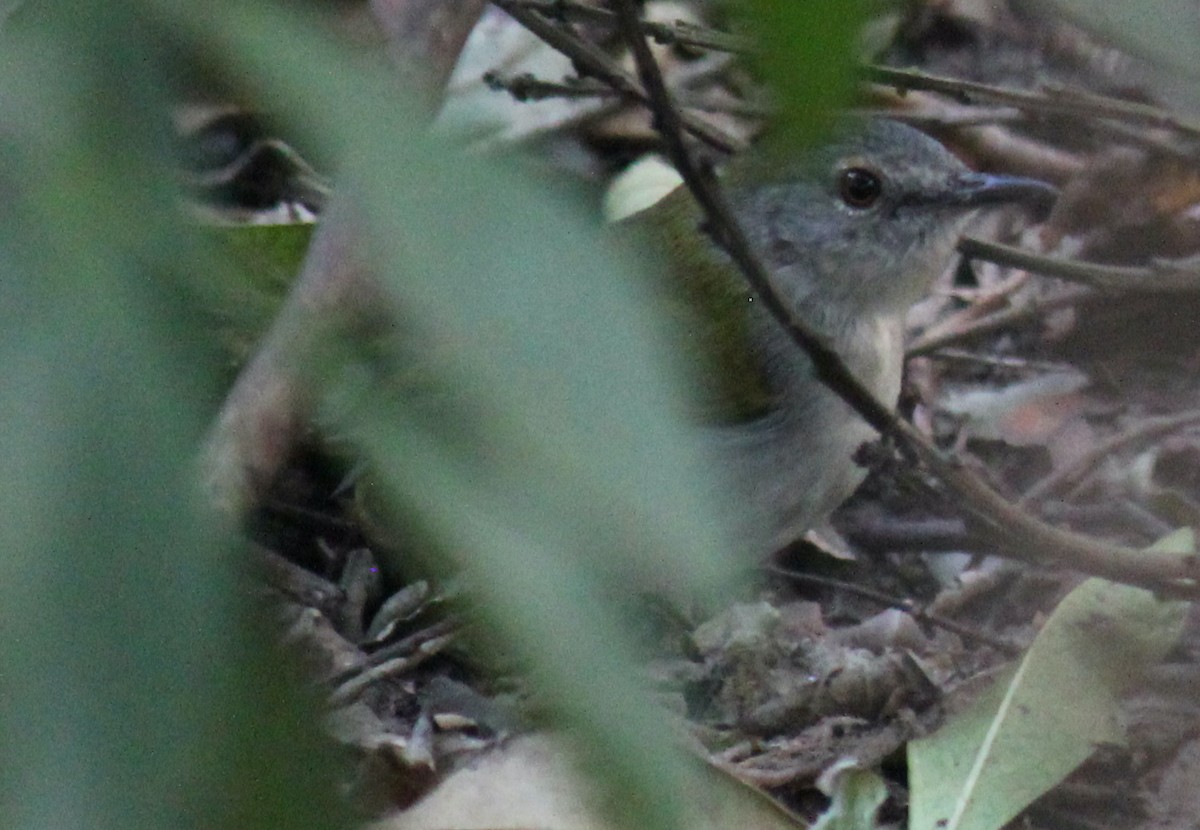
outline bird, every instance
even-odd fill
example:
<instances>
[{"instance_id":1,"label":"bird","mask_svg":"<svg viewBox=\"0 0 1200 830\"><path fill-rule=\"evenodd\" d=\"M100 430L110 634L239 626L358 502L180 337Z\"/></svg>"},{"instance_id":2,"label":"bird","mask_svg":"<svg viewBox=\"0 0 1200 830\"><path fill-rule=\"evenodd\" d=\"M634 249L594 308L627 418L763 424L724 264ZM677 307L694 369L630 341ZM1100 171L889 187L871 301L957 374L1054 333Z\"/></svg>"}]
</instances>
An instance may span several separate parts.
<instances>
[{"instance_id":1,"label":"bird","mask_svg":"<svg viewBox=\"0 0 1200 830\"><path fill-rule=\"evenodd\" d=\"M938 141L915 128L890 118L847 118L831 139L790 163L748 162L722 177L722 190L752 249L770 274L772 284L789 315L823 338L866 389L887 406L895 407L901 390L906 314L951 263L957 240L982 208L1020 202L1044 212L1058 195L1054 186L1033 178L975 173ZM649 228L650 239L665 240L673 280L691 299L687 327L694 345L718 370L705 373L705 399L716 400L717 424L704 428L715 459L731 484L741 543L765 554L784 547L825 522L831 512L855 491L867 472L853 460L857 449L879 434L816 376L811 359L738 276L728 255L705 234L705 218L683 187L627 221Z\"/></svg>"}]
</instances>

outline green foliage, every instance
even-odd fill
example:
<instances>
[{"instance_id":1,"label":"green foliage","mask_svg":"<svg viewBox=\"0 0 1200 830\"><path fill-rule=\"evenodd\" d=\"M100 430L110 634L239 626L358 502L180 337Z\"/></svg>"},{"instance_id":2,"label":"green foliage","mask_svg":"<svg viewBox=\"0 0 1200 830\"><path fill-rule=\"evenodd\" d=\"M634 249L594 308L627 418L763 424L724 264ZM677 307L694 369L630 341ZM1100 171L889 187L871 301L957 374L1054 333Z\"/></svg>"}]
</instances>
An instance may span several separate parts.
<instances>
[{"instance_id":1,"label":"green foliage","mask_svg":"<svg viewBox=\"0 0 1200 830\"><path fill-rule=\"evenodd\" d=\"M7 469L0 490L0 630L4 631L0 712L5 758L0 767L0 823L11 828L77 827L330 826L332 792L312 742L305 740L293 687L278 688L278 659L259 645L233 541L203 509L195 483L193 453L209 415L216 374L184 305L177 254L191 245L164 177L158 114L164 106L153 78L158 57L138 15L123 4L53 3L27 7L0 47L0 177L5 195L0 234L0 358L5 368L0 390L0 449Z\"/></svg>"},{"instance_id":2,"label":"green foliage","mask_svg":"<svg viewBox=\"0 0 1200 830\"><path fill-rule=\"evenodd\" d=\"M239 365L251 355L259 337L265 332L299 269L312 233L313 225L305 223L251 224L205 227L202 234L207 245L204 253L212 257L211 268L205 269L195 288L197 305L212 332L216 334L224 353L234 365Z\"/></svg>"},{"instance_id":3,"label":"green foliage","mask_svg":"<svg viewBox=\"0 0 1200 830\"><path fill-rule=\"evenodd\" d=\"M364 222L364 243L410 328L383 361L384 378L418 359L438 384L434 394L411 397L381 384L338 427L366 453L397 508L416 512L442 548L458 558L490 624L510 641L560 723L572 729L625 807L625 819L648 827L678 825L675 798L686 773L662 718L637 680L627 624L610 599L643 585L697 596L730 579L729 553L712 473L681 423L686 371L673 357L636 255L613 248L574 198L499 164L466 157L425 135L420 118L378 64L359 62L285 7L245 3L28 3L7 24L0 50L0 269L1 448L7 463L0 526L4 549L0 617L5 634L0 719L6 756L0 775L0 820L9 827L334 826L333 787L310 725L318 720L264 646L235 541L202 504L195 482L196 451L219 396L221 366L204 325L215 316L237 331L239 352L268 313L280 284L279 258L253 245L259 284L226 287L222 250L247 264L237 233L215 242L182 221L171 181L163 90L178 71L161 35L216 63L266 100L338 167L340 187L354 194Z\"/></svg>"},{"instance_id":4,"label":"green foliage","mask_svg":"<svg viewBox=\"0 0 1200 830\"><path fill-rule=\"evenodd\" d=\"M862 0L826 0L822 2L797 2L793 0L752 0L728 4L731 12L740 18L761 48L757 55L757 66L775 96L780 109L765 140L766 148L784 158L792 158L799 148L813 144L829 127L832 119L853 97L858 38L868 8Z\"/></svg>"}]
</instances>

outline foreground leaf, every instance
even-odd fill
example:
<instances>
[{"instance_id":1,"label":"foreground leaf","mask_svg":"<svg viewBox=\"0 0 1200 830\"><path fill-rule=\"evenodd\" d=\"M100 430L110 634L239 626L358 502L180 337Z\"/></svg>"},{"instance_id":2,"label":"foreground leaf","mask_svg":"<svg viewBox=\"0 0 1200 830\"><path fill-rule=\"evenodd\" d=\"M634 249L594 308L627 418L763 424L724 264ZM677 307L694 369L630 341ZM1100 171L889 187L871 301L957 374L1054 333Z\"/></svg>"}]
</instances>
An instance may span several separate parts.
<instances>
[{"instance_id":1,"label":"foreground leaf","mask_svg":"<svg viewBox=\"0 0 1200 830\"><path fill-rule=\"evenodd\" d=\"M194 453L217 388L216 372L176 279L196 242L178 220L177 194L157 172L168 168L160 138L162 55L157 36L127 4L23 3L20 26L5 27L0 45L0 188L5 194L0 219L0 451L6 469L0 487L0 827L19 829L85 827L100 830L203 827L330 828L338 824L331 774L316 749L313 711L296 706L295 689L263 643L262 628L254 627L240 554L227 531L206 511L195 483Z\"/></svg>"},{"instance_id":2,"label":"foreground leaf","mask_svg":"<svg viewBox=\"0 0 1200 830\"><path fill-rule=\"evenodd\" d=\"M990 830L1001 827L1086 760L1099 744L1125 742L1118 719L1120 696L1173 647L1182 628L1186 603L1159 601L1150 591L1091 578L1072 591L1057 607L1022 660L971 707L929 737L910 743L908 753L911 788L910 827L914 830ZM1191 531L1181 531L1153 546L1156 551L1189 552L1195 548Z\"/></svg>"},{"instance_id":3,"label":"foreground leaf","mask_svg":"<svg viewBox=\"0 0 1200 830\"><path fill-rule=\"evenodd\" d=\"M206 271L197 282L199 311L212 327L225 354L233 363L240 365L248 358L279 308L293 280L299 271L313 230L312 223L214 225L205 227L203 236L210 245L215 267Z\"/></svg>"},{"instance_id":4,"label":"foreground leaf","mask_svg":"<svg viewBox=\"0 0 1200 830\"><path fill-rule=\"evenodd\" d=\"M456 152L444 137L433 138L384 72L359 65L286 11L230 2L181 15L197 42L235 57L235 71L254 79L284 114L324 141L328 156L339 159L342 192L353 193L362 225L364 258L374 262L397 309L396 340L362 358L368 381L356 415L343 416L341 427L371 461L379 493L461 567L489 630L520 658L557 721L569 726L619 798L609 800L641 826L678 826L686 768L679 765L667 724L638 679L629 627L612 598L672 580L686 591L728 581L732 545L725 542L714 486L697 437L680 427L685 395L640 262L606 243L604 230L577 200L502 165ZM392 384L412 361L423 367L420 391Z\"/></svg>"},{"instance_id":5,"label":"foreground leaf","mask_svg":"<svg viewBox=\"0 0 1200 830\"><path fill-rule=\"evenodd\" d=\"M732 12L738 14L761 48L754 58L780 107L766 140L766 146L782 158L793 158L798 148L815 143L831 125L833 116L851 101L855 84L856 49L861 28L866 19L867 4L859 0L827 0L821 3L781 2L777 0L754 0L750 2L728 4Z\"/></svg>"}]
</instances>

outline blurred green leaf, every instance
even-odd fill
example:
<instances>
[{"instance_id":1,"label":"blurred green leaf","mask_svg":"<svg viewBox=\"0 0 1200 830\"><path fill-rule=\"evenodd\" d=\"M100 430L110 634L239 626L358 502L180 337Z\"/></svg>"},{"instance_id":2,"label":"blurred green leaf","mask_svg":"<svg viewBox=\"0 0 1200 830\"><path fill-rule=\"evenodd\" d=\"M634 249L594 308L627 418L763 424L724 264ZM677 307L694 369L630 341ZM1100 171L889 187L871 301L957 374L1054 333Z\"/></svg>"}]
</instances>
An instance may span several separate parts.
<instances>
[{"instance_id":1,"label":"blurred green leaf","mask_svg":"<svg viewBox=\"0 0 1200 830\"><path fill-rule=\"evenodd\" d=\"M854 93L859 34L866 19L866 4L861 0L826 0L822 2L799 2L784 0L750 0L728 4L729 10L742 24L760 46L755 63L774 94L779 110L764 139L766 150L793 159L799 149L814 144L829 127L834 116L851 101Z\"/></svg>"},{"instance_id":2,"label":"blurred green leaf","mask_svg":"<svg viewBox=\"0 0 1200 830\"><path fill-rule=\"evenodd\" d=\"M1181 632L1187 603L1162 601L1146 590L1092 578L1073 590L1057 607L1022 660L973 705L929 737L909 743L908 754L911 786L910 827L916 830L991 830L1002 826L1087 759L1099 744L1125 742L1118 720L1119 695L1172 648ZM1194 552L1193 533L1181 530L1159 542L1151 549L1172 552Z\"/></svg>"},{"instance_id":3,"label":"blurred green leaf","mask_svg":"<svg viewBox=\"0 0 1200 830\"><path fill-rule=\"evenodd\" d=\"M202 506L196 486L193 453L205 424L216 377L186 308L184 287L172 279L193 242L178 222L177 193L166 185L161 85L166 69L154 35L131 5L26 2L19 26L6 28L0 48L0 183L6 196L0 214L0 360L6 368L0 390L0 452L7 466L0 492L0 630L4 633L0 678L0 729L5 755L0 771L0 823L11 828L82 827L91 828L329 826L336 820L330 775L311 738L312 711L299 706L254 625L232 540Z\"/></svg>"},{"instance_id":4,"label":"blurred green leaf","mask_svg":"<svg viewBox=\"0 0 1200 830\"><path fill-rule=\"evenodd\" d=\"M345 425L373 462L381 489L433 531L442 548L459 559L489 621L527 666L553 712L572 727L603 779L622 793L610 802L641 826L678 826L680 783L686 775L661 712L651 705L634 666L629 626L617 601L642 588L675 588L685 596L729 580L731 545L724 536L718 491L696 435L681 426L687 397L641 263L629 251L618 250L576 199L498 162L464 156L442 137L432 138L385 73L358 65L290 13L264 6L221 4L220 13L161 3L200 45L230 56L235 70L256 82L284 118L301 123L341 154L341 188L354 194L365 226L364 255L369 251L401 308L400 346L378 371L403 373L405 360L420 362L439 383L438 394L410 395L401 387L376 386L364 397L362 419Z\"/></svg>"}]
</instances>

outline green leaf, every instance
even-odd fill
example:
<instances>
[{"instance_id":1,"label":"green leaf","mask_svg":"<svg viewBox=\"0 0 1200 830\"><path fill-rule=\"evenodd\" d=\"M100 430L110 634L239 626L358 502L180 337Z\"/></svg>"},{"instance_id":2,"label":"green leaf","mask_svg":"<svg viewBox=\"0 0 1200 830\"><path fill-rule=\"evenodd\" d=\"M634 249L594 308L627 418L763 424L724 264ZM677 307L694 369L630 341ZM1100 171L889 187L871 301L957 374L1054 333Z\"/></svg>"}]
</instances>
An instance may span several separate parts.
<instances>
[{"instance_id":1,"label":"green leaf","mask_svg":"<svg viewBox=\"0 0 1200 830\"><path fill-rule=\"evenodd\" d=\"M208 244L206 251L212 256L212 267L206 269L196 278L197 306L207 325L212 327L227 357L237 365L245 361L277 312L292 282L299 272L313 229L312 223L280 223L272 224L211 225L204 227L202 236Z\"/></svg>"},{"instance_id":2,"label":"green leaf","mask_svg":"<svg viewBox=\"0 0 1200 830\"><path fill-rule=\"evenodd\" d=\"M330 827L337 821L329 770L311 738L312 709L298 705L253 619L232 539L200 502L193 457L218 384L175 278L196 242L178 222L177 195L165 182L159 117L163 110L158 42L130 4L25 3L20 27L5 31L0 49L0 180L5 195L0 220L0 357L0 450L6 469L0 488L0 746L0 824L7 828L85 827L103 830L173 827Z\"/></svg>"},{"instance_id":3,"label":"green leaf","mask_svg":"<svg viewBox=\"0 0 1200 830\"><path fill-rule=\"evenodd\" d=\"M775 97L780 108L766 138L768 149L792 159L799 148L815 143L828 128L834 115L843 109L853 97L859 33L866 19L866 4L859 0L826 0L822 2L796 2L792 0L751 0L729 5L761 48L754 60Z\"/></svg>"},{"instance_id":4,"label":"green leaf","mask_svg":"<svg viewBox=\"0 0 1200 830\"><path fill-rule=\"evenodd\" d=\"M1026 655L973 705L930 736L909 744L908 756L911 787L910 826L914 830L990 830L1001 827L1086 760L1099 744L1125 742L1118 719L1120 696L1172 648L1182 629L1186 603L1159 601L1150 591L1091 578L1072 591L1053 612ZM1161 540L1151 550L1174 552L1194 552L1194 537L1185 529Z\"/></svg>"},{"instance_id":5,"label":"green leaf","mask_svg":"<svg viewBox=\"0 0 1200 830\"><path fill-rule=\"evenodd\" d=\"M819 784L832 801L812 826L812 830L870 830L877 827L876 815L887 796L887 785L876 772L861 768L853 759L839 762L822 774Z\"/></svg>"},{"instance_id":6,"label":"green leaf","mask_svg":"<svg viewBox=\"0 0 1200 830\"><path fill-rule=\"evenodd\" d=\"M284 117L297 120L340 156L342 188L354 194L363 225L364 241L399 309L396 343L382 344L369 368L385 379L361 398L361 418L343 423L373 463L380 491L436 537L440 549L457 558L492 627L528 668L551 711L571 727L605 781L622 795L610 800L630 821L649 826L678 826L684 776L666 721L637 679L629 623L612 600L647 587L676 587L685 595L732 579L716 482L693 432L683 428L684 384L641 260L617 246L575 196L552 188L511 166L458 153L443 136L433 138L384 72L359 65L278 8L229 3L179 12L189 37L232 57L233 71L255 81ZM404 389L407 362L419 363L437 389Z\"/></svg>"}]
</instances>

